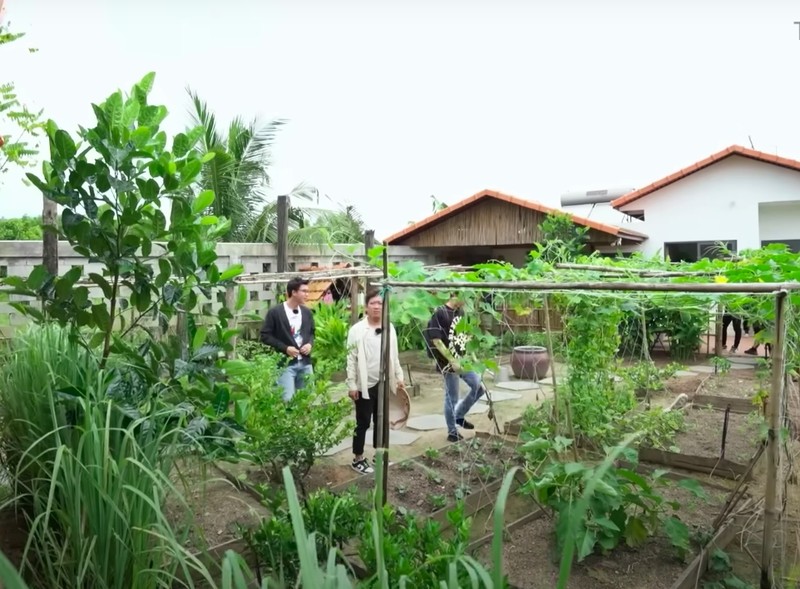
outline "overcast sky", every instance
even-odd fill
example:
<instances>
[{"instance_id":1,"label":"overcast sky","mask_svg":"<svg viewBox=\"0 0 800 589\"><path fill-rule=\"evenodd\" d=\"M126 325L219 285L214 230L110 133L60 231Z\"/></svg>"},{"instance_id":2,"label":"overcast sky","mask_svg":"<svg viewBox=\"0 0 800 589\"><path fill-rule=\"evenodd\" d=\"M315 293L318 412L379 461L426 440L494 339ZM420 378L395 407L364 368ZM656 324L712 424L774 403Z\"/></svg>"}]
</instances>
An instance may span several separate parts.
<instances>
[{"instance_id":1,"label":"overcast sky","mask_svg":"<svg viewBox=\"0 0 800 589\"><path fill-rule=\"evenodd\" d=\"M355 205L380 239L431 213L430 194L450 204L487 187L556 206L563 192L624 186L640 187L735 143L749 146L749 135L757 149L800 160L800 36L800 3L787 0L553 1L517 0L83 0L6 0L6 20L28 37L2 50L0 81L15 81L21 98L69 130L92 122L90 106L118 88L127 89L149 70L158 73L152 100L169 106L168 131L179 131L188 123L186 85L196 90L224 120L236 115L290 119L274 146L273 189L279 194L306 180L338 202ZM41 196L9 174L0 183L0 217L40 212Z\"/></svg>"}]
</instances>

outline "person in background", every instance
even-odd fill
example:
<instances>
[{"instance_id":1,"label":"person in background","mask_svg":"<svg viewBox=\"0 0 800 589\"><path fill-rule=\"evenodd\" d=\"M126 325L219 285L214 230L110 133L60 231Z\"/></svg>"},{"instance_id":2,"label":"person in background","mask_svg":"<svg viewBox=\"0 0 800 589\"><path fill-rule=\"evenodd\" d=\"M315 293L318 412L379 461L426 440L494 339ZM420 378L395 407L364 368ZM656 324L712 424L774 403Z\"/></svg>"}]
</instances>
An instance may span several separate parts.
<instances>
[{"instance_id":1,"label":"person in background","mask_svg":"<svg viewBox=\"0 0 800 589\"><path fill-rule=\"evenodd\" d=\"M732 353L736 353L742 338L742 322L740 318L727 312L723 314L722 327L722 334L721 341L723 350L727 349L727 332L729 325L733 324L734 336L734 341L733 346L730 351Z\"/></svg>"},{"instance_id":2,"label":"person in background","mask_svg":"<svg viewBox=\"0 0 800 589\"><path fill-rule=\"evenodd\" d=\"M464 302L455 292L446 303L435 309L428 323L425 336L429 356L435 359L438 371L442 374L444 383L444 414L448 432L447 440L454 443L464 438L456 427L469 430L474 429L474 425L465 419L467 412L484 393L484 386L479 375L472 371L463 372L459 360L466 351L467 338L462 334L456 333L458 323L463 316L463 308ZM465 398L460 400L459 388L461 379L470 386L470 391Z\"/></svg>"},{"instance_id":3,"label":"person in background","mask_svg":"<svg viewBox=\"0 0 800 589\"><path fill-rule=\"evenodd\" d=\"M747 349L744 353L750 355L758 355L758 349L760 344L755 341L755 339L758 335L760 333L765 330L765 326L761 323L757 321L752 324L753 329L753 333L754 341L752 347ZM770 343L765 343L765 354L770 355L772 347Z\"/></svg>"},{"instance_id":4,"label":"person in background","mask_svg":"<svg viewBox=\"0 0 800 589\"><path fill-rule=\"evenodd\" d=\"M308 295L308 280L296 277L288 281L286 289L287 298L284 303L271 307L267 313L261 329L261 342L285 356L282 363L284 368L277 382L282 390L282 400L288 403L299 388L303 388L313 372L311 354L315 333L314 319L310 310L305 305Z\"/></svg>"},{"instance_id":5,"label":"person in background","mask_svg":"<svg viewBox=\"0 0 800 589\"><path fill-rule=\"evenodd\" d=\"M371 421L373 425L373 447L377 448L377 413L381 360L381 348L383 336L382 321L383 300L378 289L370 289L365 296L366 316L349 329L347 341L348 350L347 361L347 382L349 394L355 405L356 423L353 439L353 459L351 467L361 474L370 474L375 470L364 455L365 437ZM387 386L392 393L398 388L404 388L404 378L399 359L397 336L394 326L390 324L390 361Z\"/></svg>"}]
</instances>

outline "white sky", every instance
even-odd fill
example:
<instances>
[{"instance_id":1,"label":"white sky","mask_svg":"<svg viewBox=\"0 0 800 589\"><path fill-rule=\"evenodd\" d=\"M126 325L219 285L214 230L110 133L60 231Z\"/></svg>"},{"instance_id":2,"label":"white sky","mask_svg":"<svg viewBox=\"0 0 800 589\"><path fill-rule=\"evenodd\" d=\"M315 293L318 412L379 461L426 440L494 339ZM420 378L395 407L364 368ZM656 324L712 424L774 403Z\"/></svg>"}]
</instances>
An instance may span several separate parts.
<instances>
[{"instance_id":1,"label":"white sky","mask_svg":"<svg viewBox=\"0 0 800 589\"><path fill-rule=\"evenodd\" d=\"M272 172L274 192L284 192L306 180L339 202L355 205L380 239L431 213L430 194L451 204L486 187L557 206L562 192L623 186L640 187L735 143L747 146L750 134L757 149L800 160L798 111L800 47L800 2L724 0L561 0L225 0L6 0L6 18L16 31L27 31L27 38L2 49L0 81L15 81L21 97L69 130L92 122L90 106L118 88L127 89L149 70L158 72L152 100L169 107L168 131L180 131L188 123L186 85L196 90L224 120L235 115L290 118L276 142ZM40 213L41 195L8 174L0 186L0 216Z\"/></svg>"}]
</instances>

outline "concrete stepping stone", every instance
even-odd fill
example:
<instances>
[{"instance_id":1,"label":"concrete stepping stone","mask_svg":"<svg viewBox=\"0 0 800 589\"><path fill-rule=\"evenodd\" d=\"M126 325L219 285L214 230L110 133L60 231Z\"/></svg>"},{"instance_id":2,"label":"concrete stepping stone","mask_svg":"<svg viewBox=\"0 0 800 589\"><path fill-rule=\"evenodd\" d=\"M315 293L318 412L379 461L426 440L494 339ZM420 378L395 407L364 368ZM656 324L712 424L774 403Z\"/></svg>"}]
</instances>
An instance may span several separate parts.
<instances>
[{"instance_id":1,"label":"concrete stepping stone","mask_svg":"<svg viewBox=\"0 0 800 589\"><path fill-rule=\"evenodd\" d=\"M690 366L688 370L698 373L712 374L715 372L715 368L713 366L703 365L698 365L696 366Z\"/></svg>"},{"instance_id":2,"label":"concrete stepping stone","mask_svg":"<svg viewBox=\"0 0 800 589\"><path fill-rule=\"evenodd\" d=\"M348 437L337 445L333 447L323 454L323 456L332 456L341 452L348 449L352 449L352 437Z\"/></svg>"},{"instance_id":3,"label":"concrete stepping stone","mask_svg":"<svg viewBox=\"0 0 800 589\"><path fill-rule=\"evenodd\" d=\"M494 403L510 400L514 400L522 398L522 395L518 393L512 393L504 391L493 390L489 392L491 399ZM483 397L480 399L483 400Z\"/></svg>"},{"instance_id":4,"label":"concrete stepping stone","mask_svg":"<svg viewBox=\"0 0 800 589\"><path fill-rule=\"evenodd\" d=\"M420 436L416 433L400 430L390 430L390 438L389 442L390 446L405 446L413 444ZM367 432L366 439L371 441L373 433L371 428Z\"/></svg>"},{"instance_id":5,"label":"concrete stepping stone","mask_svg":"<svg viewBox=\"0 0 800 589\"><path fill-rule=\"evenodd\" d=\"M516 380L500 383L496 383L494 386L496 387L513 391L521 391L534 390L540 388L538 383L531 381L524 381Z\"/></svg>"},{"instance_id":6,"label":"concrete stepping stone","mask_svg":"<svg viewBox=\"0 0 800 589\"><path fill-rule=\"evenodd\" d=\"M728 358L732 364L736 364L756 366L761 358L754 356L728 356Z\"/></svg>"},{"instance_id":7,"label":"concrete stepping stone","mask_svg":"<svg viewBox=\"0 0 800 589\"><path fill-rule=\"evenodd\" d=\"M443 414L428 414L411 417L406 423L406 427L416 430L425 431L440 429L446 429L446 423Z\"/></svg>"},{"instance_id":8,"label":"concrete stepping stone","mask_svg":"<svg viewBox=\"0 0 800 589\"><path fill-rule=\"evenodd\" d=\"M680 377L684 377L695 376L699 373L686 370L679 370L675 372L675 376Z\"/></svg>"},{"instance_id":9,"label":"concrete stepping stone","mask_svg":"<svg viewBox=\"0 0 800 589\"><path fill-rule=\"evenodd\" d=\"M753 364L748 364L738 363L732 362L730 368L733 370L754 370L756 366Z\"/></svg>"}]
</instances>

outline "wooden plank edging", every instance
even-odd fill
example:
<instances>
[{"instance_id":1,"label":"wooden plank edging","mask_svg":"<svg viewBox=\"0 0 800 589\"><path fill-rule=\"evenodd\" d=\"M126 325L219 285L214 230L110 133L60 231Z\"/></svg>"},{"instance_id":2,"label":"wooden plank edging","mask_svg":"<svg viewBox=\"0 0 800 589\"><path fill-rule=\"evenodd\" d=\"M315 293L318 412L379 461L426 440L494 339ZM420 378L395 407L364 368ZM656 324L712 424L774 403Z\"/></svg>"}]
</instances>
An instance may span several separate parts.
<instances>
[{"instance_id":1,"label":"wooden plank edging","mask_svg":"<svg viewBox=\"0 0 800 589\"><path fill-rule=\"evenodd\" d=\"M737 481L740 477L751 477L747 466L727 459L706 457L672 452L665 450L660 450L648 447L639 447L639 461L665 465L726 478Z\"/></svg>"}]
</instances>

